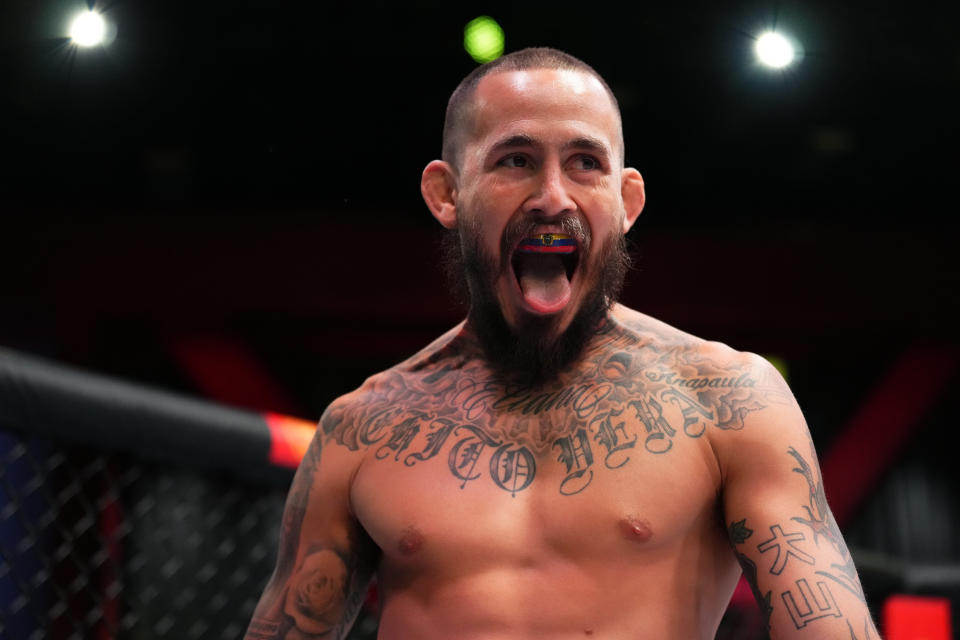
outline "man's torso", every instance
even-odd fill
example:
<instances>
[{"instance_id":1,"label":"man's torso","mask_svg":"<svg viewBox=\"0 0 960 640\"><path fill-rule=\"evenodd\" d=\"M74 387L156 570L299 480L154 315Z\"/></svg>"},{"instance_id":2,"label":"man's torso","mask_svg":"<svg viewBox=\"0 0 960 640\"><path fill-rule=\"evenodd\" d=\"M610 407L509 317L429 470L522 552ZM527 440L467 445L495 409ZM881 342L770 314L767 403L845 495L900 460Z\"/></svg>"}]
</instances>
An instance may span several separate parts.
<instances>
[{"instance_id":1,"label":"man's torso","mask_svg":"<svg viewBox=\"0 0 960 640\"><path fill-rule=\"evenodd\" d=\"M378 575L382 638L496 638L501 637L712 638L740 572L725 533L721 504L722 472L710 440L742 429L745 417L765 405L745 358L721 345L703 342L619 306L603 334L589 346L577 367L557 383L537 390L513 386L491 376L459 331L452 332L410 360L372 378L329 408L322 425L329 447L346 447L358 461L348 498L355 517L382 552Z\"/></svg>"}]
</instances>

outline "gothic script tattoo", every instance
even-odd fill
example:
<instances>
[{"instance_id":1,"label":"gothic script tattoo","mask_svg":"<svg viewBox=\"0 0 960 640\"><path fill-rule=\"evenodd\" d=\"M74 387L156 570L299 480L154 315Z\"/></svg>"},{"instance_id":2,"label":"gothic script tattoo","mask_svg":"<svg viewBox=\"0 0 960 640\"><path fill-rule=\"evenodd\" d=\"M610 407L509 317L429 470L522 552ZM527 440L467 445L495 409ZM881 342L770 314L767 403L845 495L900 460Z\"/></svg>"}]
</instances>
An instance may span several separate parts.
<instances>
[{"instance_id":1,"label":"gothic script tattoo","mask_svg":"<svg viewBox=\"0 0 960 640\"><path fill-rule=\"evenodd\" d=\"M408 467L436 459L445 460L450 473L464 490L475 482L489 482L514 497L536 480L538 460L552 451L565 470L555 489L562 495L576 495L589 487L598 472L616 472L640 455L668 455L679 438L699 439L709 429L740 430L748 415L784 398L780 390L757 372L745 358L720 365L694 344L669 342L611 320L586 352L578 368L553 385L535 388L516 386L489 373L469 335L457 335L445 344L373 378L350 397L333 403L321 419L322 432L329 441L353 450L369 448L378 460L389 460Z\"/></svg>"}]
</instances>

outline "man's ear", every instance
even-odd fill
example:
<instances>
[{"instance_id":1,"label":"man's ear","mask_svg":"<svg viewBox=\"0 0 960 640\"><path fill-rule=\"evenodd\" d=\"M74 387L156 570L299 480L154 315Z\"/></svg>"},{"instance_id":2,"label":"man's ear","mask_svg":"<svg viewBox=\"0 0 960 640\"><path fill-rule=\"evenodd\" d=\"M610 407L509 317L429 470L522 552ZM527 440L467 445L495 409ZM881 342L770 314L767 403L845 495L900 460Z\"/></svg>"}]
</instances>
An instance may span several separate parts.
<instances>
[{"instance_id":1,"label":"man's ear","mask_svg":"<svg viewBox=\"0 0 960 640\"><path fill-rule=\"evenodd\" d=\"M444 227L450 229L455 228L457 223L456 206L456 174L449 163L439 160L434 160L429 163L424 170L421 179L421 192L425 202L433 215Z\"/></svg>"},{"instance_id":2,"label":"man's ear","mask_svg":"<svg viewBox=\"0 0 960 640\"><path fill-rule=\"evenodd\" d=\"M632 226L642 211L645 203L645 195L644 182L640 173L635 168L625 168L622 173L621 190L625 210L624 227L623 232L626 233Z\"/></svg>"}]
</instances>

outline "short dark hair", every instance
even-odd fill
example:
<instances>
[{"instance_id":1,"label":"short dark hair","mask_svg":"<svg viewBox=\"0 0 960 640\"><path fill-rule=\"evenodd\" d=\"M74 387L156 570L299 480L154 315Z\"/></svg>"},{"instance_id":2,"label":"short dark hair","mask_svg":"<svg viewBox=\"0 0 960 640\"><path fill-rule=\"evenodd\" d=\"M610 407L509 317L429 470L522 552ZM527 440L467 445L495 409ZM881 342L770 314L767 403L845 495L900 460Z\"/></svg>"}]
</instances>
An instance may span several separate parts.
<instances>
[{"instance_id":1,"label":"short dark hair","mask_svg":"<svg viewBox=\"0 0 960 640\"><path fill-rule=\"evenodd\" d=\"M455 166L459 164L463 133L471 123L472 117L473 95L481 79L494 73L525 70L548 69L579 71L593 76L601 83L608 95L619 119L620 115L619 104L614 94L602 76L588 64L573 56L559 50L547 47L531 47L514 52L477 67L463 79L451 95L447 106L443 130L442 149L442 159ZM618 142L623 161L623 140L621 131Z\"/></svg>"}]
</instances>

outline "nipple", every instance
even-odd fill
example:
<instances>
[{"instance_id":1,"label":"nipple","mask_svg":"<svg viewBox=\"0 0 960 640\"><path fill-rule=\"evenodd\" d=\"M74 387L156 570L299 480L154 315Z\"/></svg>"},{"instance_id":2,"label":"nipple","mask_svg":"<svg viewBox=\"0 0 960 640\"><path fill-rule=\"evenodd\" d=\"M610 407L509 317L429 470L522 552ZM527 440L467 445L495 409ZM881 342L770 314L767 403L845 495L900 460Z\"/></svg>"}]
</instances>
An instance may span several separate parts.
<instances>
[{"instance_id":1,"label":"nipple","mask_svg":"<svg viewBox=\"0 0 960 640\"><path fill-rule=\"evenodd\" d=\"M403 531L397 546L398 550L402 555L409 556L414 554L422 548L424 542L424 538L420 531L413 527L409 527Z\"/></svg>"},{"instance_id":2,"label":"nipple","mask_svg":"<svg viewBox=\"0 0 960 640\"><path fill-rule=\"evenodd\" d=\"M651 528L648 522L636 516L627 516L620 521L621 530L626 535L628 539L641 543L646 542L652 537L653 533Z\"/></svg>"}]
</instances>

